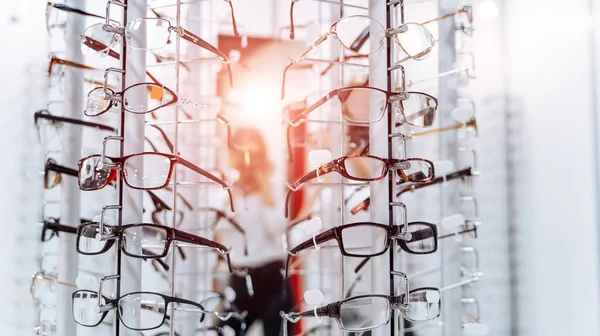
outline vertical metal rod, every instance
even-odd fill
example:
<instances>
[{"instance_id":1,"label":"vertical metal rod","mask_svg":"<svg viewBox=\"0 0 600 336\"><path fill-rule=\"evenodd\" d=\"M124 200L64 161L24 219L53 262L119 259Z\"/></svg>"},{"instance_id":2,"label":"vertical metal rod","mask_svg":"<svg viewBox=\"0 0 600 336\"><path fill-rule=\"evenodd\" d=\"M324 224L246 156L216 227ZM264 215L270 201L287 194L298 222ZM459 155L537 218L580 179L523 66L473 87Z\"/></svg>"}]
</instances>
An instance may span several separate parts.
<instances>
[{"instance_id":1,"label":"vertical metal rod","mask_svg":"<svg viewBox=\"0 0 600 336\"><path fill-rule=\"evenodd\" d=\"M62 224L76 226L80 221L80 199L81 193L76 179L66 178L61 182L61 203L60 216ZM83 107L83 70L71 69L65 72L65 117L80 118ZM58 279L65 282L74 283L78 272L78 255L74 250L76 236L64 234L59 236ZM83 63L83 56L80 50L80 40L79 35L84 29L85 20L83 16L68 12L65 30L66 48L66 59L76 62ZM71 311L71 289L64 286L59 286L56 313L56 319L57 335L76 335L76 326ZM63 159L66 165L74 165L80 158L83 128L76 125L69 125L65 124L61 130L66 138L63 148ZM85 0L74 0L70 4L77 8L84 8Z\"/></svg>"},{"instance_id":2,"label":"vertical metal rod","mask_svg":"<svg viewBox=\"0 0 600 336\"><path fill-rule=\"evenodd\" d=\"M370 211L370 219L375 222L392 224L394 219L393 208L389 207L392 199L392 181L384 179L370 183L371 202ZM391 79L388 75L387 69L389 68L391 48L391 39L386 39L386 49L380 51L369 56L369 82L370 86L386 90L391 88ZM370 124L369 131L369 138L370 154L384 158L392 156L390 140L388 135L392 130L391 126L393 116L388 105L387 120L376 123ZM383 258L374 258L370 261L371 273L371 287L373 293L384 293L389 291L394 292L393 279L390 272L394 262L394 253L390 252L388 261ZM388 28L390 13L386 1L376 0L369 0L369 16L382 23ZM392 336L391 332L395 327L394 317L391 319L390 328L379 328L372 331L374 336ZM370 113L373 118L377 118L380 112L376 102L370 100ZM376 47L378 42L376 39L370 39L371 48ZM391 247L389 251L395 251ZM390 178L394 175L390 173Z\"/></svg>"},{"instance_id":3,"label":"vertical metal rod","mask_svg":"<svg viewBox=\"0 0 600 336\"><path fill-rule=\"evenodd\" d=\"M145 121L145 116L126 112L122 103L121 106L121 123L120 134L124 139L121 143L120 155L126 155L144 151ZM142 211L143 207L143 191L126 188L121 178L120 180L119 203L121 207L118 224L121 225L129 223L141 223L143 219ZM123 38L122 57L122 68L125 74L122 87L146 81L146 52L142 50L128 50L125 37ZM118 253L119 285L119 294L141 291L142 273L142 259L123 257L119 249ZM124 25L133 20L146 17L147 9L147 0L138 0L134 1L127 1L124 10ZM133 104L147 104L147 96L141 91L134 96L128 94L128 101ZM126 328L120 328L119 336L140 334ZM132 318L139 318L139 311L124 310L122 314L131 314ZM147 41L145 31L139 30L135 32L141 36L140 41ZM137 169L143 172L143 162ZM115 312L116 316L120 315Z\"/></svg>"},{"instance_id":4,"label":"vertical metal rod","mask_svg":"<svg viewBox=\"0 0 600 336\"><path fill-rule=\"evenodd\" d=\"M175 73L176 80L175 84L175 92L180 92L180 52L181 38L178 33L176 38ZM173 242L171 257L172 259L170 281L170 295L175 297L176 285L176 263L177 255L175 252L175 243ZM177 186L178 179L177 168L173 173L173 204L172 206L173 212L172 224L175 228L177 209L177 194L178 190ZM174 149L174 153L179 153L179 106L175 106L174 140L173 147ZM171 322L170 327L170 336L175 336L175 329L176 325L175 314L175 306L171 304L170 309ZM177 0L176 17L176 25L181 27L181 0Z\"/></svg>"},{"instance_id":5,"label":"vertical metal rod","mask_svg":"<svg viewBox=\"0 0 600 336\"><path fill-rule=\"evenodd\" d=\"M456 51L456 33L454 17L450 17L438 22L438 72L443 72L451 70L455 67ZM445 322L442 329L443 335L450 336L462 334L460 322L461 316L460 301L461 291L450 291L442 293L442 314ZM456 257L457 249L457 243L443 244L439 250L442 267L440 272L441 284L456 283L461 280L458 261ZM452 122L451 113L456 104L457 92L448 85L451 77L440 77L439 82L438 98L439 104L437 123L443 126ZM447 214L456 212L456 197L459 188L455 185L445 185L439 187L439 218L443 218ZM457 141L456 132L441 132L438 138L439 157L449 160L455 160ZM438 13L448 13L459 7L459 0L440 1L438 3Z\"/></svg>"}]
</instances>

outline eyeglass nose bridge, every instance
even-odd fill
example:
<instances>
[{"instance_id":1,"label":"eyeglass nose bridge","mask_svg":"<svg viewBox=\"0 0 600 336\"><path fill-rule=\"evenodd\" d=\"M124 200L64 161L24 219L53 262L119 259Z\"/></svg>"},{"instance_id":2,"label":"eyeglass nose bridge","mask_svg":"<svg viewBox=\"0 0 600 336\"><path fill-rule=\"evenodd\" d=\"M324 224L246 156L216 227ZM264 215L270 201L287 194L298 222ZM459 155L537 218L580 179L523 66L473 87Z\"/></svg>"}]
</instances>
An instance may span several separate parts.
<instances>
[{"instance_id":1,"label":"eyeglass nose bridge","mask_svg":"<svg viewBox=\"0 0 600 336\"><path fill-rule=\"evenodd\" d=\"M116 274L114 275L106 276L102 277L100 281L99 280L98 297L97 313L101 313L114 309L115 307L113 303L109 303L104 305L102 304L103 292L103 288L105 281L112 280L116 280L120 279L120 275Z\"/></svg>"}]
</instances>

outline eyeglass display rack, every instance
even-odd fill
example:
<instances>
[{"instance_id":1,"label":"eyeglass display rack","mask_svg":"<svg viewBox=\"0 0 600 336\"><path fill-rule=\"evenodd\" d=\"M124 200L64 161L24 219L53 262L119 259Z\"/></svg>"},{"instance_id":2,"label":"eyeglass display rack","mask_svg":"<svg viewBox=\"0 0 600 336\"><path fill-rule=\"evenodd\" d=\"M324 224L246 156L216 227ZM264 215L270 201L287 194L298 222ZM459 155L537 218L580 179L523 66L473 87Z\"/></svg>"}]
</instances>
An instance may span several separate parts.
<instances>
[{"instance_id":1,"label":"eyeglass display rack","mask_svg":"<svg viewBox=\"0 0 600 336\"><path fill-rule=\"evenodd\" d=\"M369 216L373 222L400 224L402 205L396 201L394 173L390 173L387 179L370 184L372 198ZM119 134L107 142L119 142L117 156L144 151L145 126L153 123L145 122L144 117L126 113L122 104L119 116ZM386 49L370 57L369 68L371 85L392 92L397 90L399 68L391 69L396 57L391 37L387 39ZM407 156L405 150L398 151L398 139L403 139L394 131L397 121L392 113L387 113L385 122L370 126L371 154L385 158L402 158ZM110 203L105 212L117 214L117 225L142 221L143 192L123 187L123 177L118 173L117 202ZM106 283L115 279L115 295L140 290L143 275L141 259L123 258L120 249L115 248L115 274L107 276ZM399 289L398 278L390 275L390 270L401 270L411 264L412 257L390 252L388 265L381 264L381 260L373 261L371 284L374 293L396 294ZM404 22L404 11L409 11L411 5L422 1L399 0L386 2L370 0L368 6L349 5L353 8L359 8L391 29ZM438 24L438 73L454 70L457 50L455 40L456 24L452 18ZM121 51L120 67L110 71L122 75L121 91L130 83L145 82L146 59L139 53L128 53L124 42ZM460 335L461 329L463 299L460 292L449 291L443 293L443 335ZM422 150L437 152L440 158L458 160L457 152L470 154L471 148L459 145L454 133L441 133L434 148L420 144L416 146L408 145L408 152L421 154L430 159ZM190 275L186 275L185 295L195 296L197 289L192 285L210 289L210 274L208 258L199 263L195 253L190 253L190 259L185 262ZM60 236L59 279L74 283L79 269L73 248L75 237L64 234ZM346 291L349 267L343 259L319 257L318 269L322 270L331 265L339 266L338 279L327 285L323 271L315 271L318 281L310 281L311 285L332 288L336 287L342 300ZM62 204L69 204L61 207L61 222L78 223L81 216L78 208L79 190L75 179L63 179L61 190ZM457 245L444 242L440 244L442 285L461 283L460 265L457 261ZM67 73L65 99L69 103L65 114L80 119L84 93L81 85L73 84L83 82L83 75L77 71ZM457 90L448 87L448 78L444 77L439 80L439 94L438 126L445 125L450 119L450 113L458 104ZM452 185L441 187L437 200L440 218L459 208L462 201L476 204L472 195L462 194L457 200L458 188ZM173 212L172 225L177 222L178 197L179 189L195 203L207 198L210 189L201 183L194 187L178 188L180 177L175 169L172 182ZM147 17L147 1L108 1L106 20L110 20L109 11L115 7L122 9L124 25L132 19ZM82 61L78 37L85 28L82 20L73 15L67 26L67 58ZM329 223L346 224L353 221L346 216L344 183L342 181L342 192L333 198L332 204L340 204L340 208L321 206L321 216ZM75 334L75 326L72 317L70 300L59 300L57 311L57 332L67 335ZM73 127L67 130L67 135L76 146L65 146L62 159L74 165L80 158L81 130ZM173 125L173 154L182 150L180 138L186 139L190 132L181 132L180 108L175 106L174 120L158 121L153 124ZM170 296L176 296L175 290L178 279L181 260L176 260L176 253L172 253L169 281ZM174 92L180 92L186 88L180 87L180 72L182 68L180 53L180 36L176 40ZM392 335L404 334L402 318L396 311L388 327L372 331L379 334L385 328ZM194 142L194 150L203 149L198 160L207 164L214 164L213 149L209 143L200 144ZM113 327L116 335L126 335L131 332L120 326L118 314L114 313ZM344 66L325 80L333 82L344 82ZM439 13L455 9L459 5L454 1L440 2ZM210 134L214 129L206 123L198 121L196 131L201 134ZM345 154L344 141L329 144L332 153ZM340 19L344 14L344 0L331 12ZM177 1L176 26L181 22L181 1ZM58 296L70 298L69 289L60 287ZM71 4L84 9L85 1L79 0ZM411 208L411 216L423 213L422 209ZM342 139L342 134L332 128L327 131ZM172 304L169 315L174 319L176 312ZM170 327L170 334L175 335L175 322ZM195 194L186 189L197 189ZM207 219L200 224L208 225ZM396 251L397 245L389 250ZM331 50L335 54L341 50ZM342 56L340 64L345 64Z\"/></svg>"},{"instance_id":2,"label":"eyeglass display rack","mask_svg":"<svg viewBox=\"0 0 600 336\"><path fill-rule=\"evenodd\" d=\"M455 227L446 229L441 222L439 234L447 238L454 231L456 240L446 239L440 243L434 267L421 271L426 266L432 266L432 261L416 261L423 256L390 253L388 266L380 260L373 260L371 284L374 293L386 293L395 294L400 289L397 278L390 275L390 270L400 270L413 271L417 283L439 284L442 294L442 317L434 323L409 326L406 332L417 330L421 333L428 334L461 335L469 322L479 323L479 303L476 298L462 295L472 295L474 284L480 276L477 250L470 245L471 238L459 238ZM472 27L461 27L452 15L444 15L438 23L437 39L434 44L437 51L437 73L427 80L419 80L430 72L421 67L415 76L410 77L419 79L404 82L403 75L420 62L406 62L405 67L393 66L398 59L392 39L388 36L385 51L369 56L369 85L393 93L435 78L439 84L430 90L436 90L439 104L436 126L440 128L456 122L454 114L467 106L475 114L474 102L468 98L468 91L463 89L474 76L474 58L467 48L470 39L462 35L458 41L456 35ZM463 212L463 223L476 227L479 223L476 198L468 184L443 183L440 187L430 187L428 195L410 195L410 203L397 198L395 180L391 172L385 180L370 183L371 198L370 211L370 221L403 226L409 208L412 217L419 220L430 219L435 224L455 213ZM418 153L420 157L431 159L436 155L444 161L439 162L439 174L445 183L455 178L445 176L468 166L468 183L472 176L478 174L476 155L469 143L473 138L469 135L458 137L458 132L439 132L438 136L416 143L400 144L412 136L411 130L404 134L398 133L393 113L387 113L387 123L370 123L370 154L384 158L406 158L408 153ZM386 24L388 32L406 22L423 22L415 20L405 21L405 11L421 11L427 15L415 15L423 21L435 16L450 13L467 4L456 1L421 1L400 0L384 2L369 1L369 6L363 7L351 1L325 2L336 5L329 23L348 15L343 9L364 9L374 19ZM320 213L325 222L341 225L356 221L346 215L344 185L342 181L340 188L341 200L333 194L331 204L341 203L340 207L324 206ZM349 275L349 267L344 260L328 259L325 264L322 256L318 256L316 276L332 263L339 267L341 280L340 298L345 300L345 280ZM330 273L331 268L326 269L318 281L308 281L308 289L329 289L340 284L334 278L330 284L323 283L323 276ZM404 320L394 311L395 318L390 321L390 335L404 334ZM357 66L347 62L341 54L337 64L343 65L339 73L329 76L329 80L335 83L344 83L344 66ZM463 254L475 255L475 271L465 271L461 261ZM340 149L335 141L330 145L331 153L345 155L343 141ZM459 56L471 56L468 67L462 67ZM460 128L476 128L475 121L470 125L465 123ZM340 134L330 130L324 130L332 133L331 137L336 139ZM372 108L373 120L377 118L378 111ZM475 306L476 313L464 308ZM428 274L427 282L419 280ZM382 285L389 280L389 289ZM315 147L328 148L321 143ZM483 326L479 331L485 330L488 326ZM313 61L322 61L322 56ZM397 245L389 250L396 251Z\"/></svg>"},{"instance_id":3,"label":"eyeglass display rack","mask_svg":"<svg viewBox=\"0 0 600 336\"><path fill-rule=\"evenodd\" d=\"M71 307L72 288L62 285L79 283L78 275L82 274L79 266L83 265L100 272L114 264L114 275L109 272L100 279L99 288L86 288L85 280L83 289L112 292L106 288L114 287L111 297L119 297L119 293L127 293L141 290L141 277L148 278L148 274L142 270L142 260L132 258L123 258L121 250L115 247L115 259L111 260L111 253L92 257L82 256L78 258L75 249L75 235L60 234L60 245L58 281L46 278L57 283L59 305L56 310L55 331L59 334L76 335L76 327L80 333L102 333L103 329L82 329L75 324ZM124 105L120 104L120 114L101 118L119 125L117 135L103 138L102 149L94 149L94 153L112 154L120 158L126 153L144 152L145 127L172 127L162 137L173 139L172 153L182 152L179 127L181 123L177 116L182 112L176 107L173 119L146 122L144 116L125 112ZM143 191L124 187L123 175L116 174L117 190L109 195L94 193L96 197L94 204L85 207L88 212L99 213L96 204L106 202L99 217L94 220L120 226L124 223L142 223ZM122 77L120 91L124 90L128 83L146 82L146 57L145 53L128 52L127 44L123 42L116 58L109 54L105 63L110 64L104 73L105 86L111 74ZM146 1L107 1L104 8L94 3L90 11L100 13L105 7L106 13L101 20L107 24L117 22L114 18L121 16L123 25L137 18L145 18L151 10ZM76 179L62 177L61 182L61 223L79 223L80 213L80 191ZM66 29L66 55L61 57L74 62L83 63L80 37L86 28L83 15L67 14L67 23L60 25ZM205 168L214 163L214 147L207 139L214 131L215 120L196 118L196 120L186 120L186 124L199 129L206 137L194 141L191 146L194 158L206 163ZM84 105L82 99L85 95L82 84L84 80L81 71L66 71L66 90L64 99L68 107L66 115L80 120ZM176 225L180 193L177 189L178 185L187 184L187 201L195 201L199 198L208 200L209 187L203 182L179 182L177 170L172 175L172 213L171 224ZM201 288L210 289L211 285L208 261L201 263L205 267L198 270L196 253L189 253L186 266L196 278L186 275L188 284L184 293L189 297L195 297ZM61 159L65 164L74 165L82 156L81 127L67 125L63 135L70 141L64 145ZM168 86L180 93L180 37L174 34L176 47L174 62L164 62L166 66L173 66L175 75L168 78L174 82ZM198 58L199 54L193 47L186 54L194 59L186 62L186 69L195 68L205 74L215 58ZM175 296L177 270L175 253L173 253L167 285L171 296ZM101 327L113 328L115 334L127 335L133 333L120 325L118 314L110 312L115 315L112 323L103 322ZM177 26L181 26L181 1L160 7L163 12L167 8L174 12ZM194 230L201 229L208 233L208 217L197 215L203 222L193 221ZM203 27L198 20L189 20L195 31L206 30L211 34L210 27ZM194 324L178 326L178 332L192 332ZM86 8L84 0L67 4L78 9ZM185 4L195 11L199 12L199 2ZM202 93L208 93L215 88L205 84L202 88ZM203 286L198 286L198 275L207 275L202 281ZM175 324L170 324L170 335L174 334ZM171 306L170 316L174 319L175 309ZM110 216L115 216L116 222L108 222ZM156 151L154 146L146 136L147 143ZM116 307L100 307L101 311L105 309L112 310ZM129 95L129 102L137 98ZM99 145L95 138L92 146ZM197 204L207 204L194 202L193 212ZM84 259L78 266L77 259ZM191 138L195 132L188 132ZM110 143L119 144L113 148ZM152 65L160 68L163 64Z\"/></svg>"}]
</instances>

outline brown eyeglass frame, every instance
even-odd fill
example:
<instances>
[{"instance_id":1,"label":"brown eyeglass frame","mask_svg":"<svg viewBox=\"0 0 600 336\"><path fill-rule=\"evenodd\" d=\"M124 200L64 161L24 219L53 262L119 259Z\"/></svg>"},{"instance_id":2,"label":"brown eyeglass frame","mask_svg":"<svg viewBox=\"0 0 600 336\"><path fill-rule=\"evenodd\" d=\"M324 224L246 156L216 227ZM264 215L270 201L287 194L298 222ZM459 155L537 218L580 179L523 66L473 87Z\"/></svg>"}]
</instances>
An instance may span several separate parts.
<instances>
[{"instance_id":1,"label":"brown eyeglass frame","mask_svg":"<svg viewBox=\"0 0 600 336\"><path fill-rule=\"evenodd\" d=\"M392 169L399 171L399 176L404 180L412 182L423 183L433 180L435 173L434 167L432 162L428 160L420 158L392 159L387 159L369 155L358 155L354 154L341 157L323 165L299 178L289 186L286 196L284 215L287 219L289 211L288 208L292 193L299 188L305 183L313 179L332 172L336 172L345 178L356 181L364 182L377 181L386 177L391 167L409 161L423 161L429 165L429 177L426 177L407 175L403 172L401 165ZM347 159L358 158L364 157L379 160L385 164L383 168L381 176L374 178L357 178L348 174L344 163Z\"/></svg>"}]
</instances>

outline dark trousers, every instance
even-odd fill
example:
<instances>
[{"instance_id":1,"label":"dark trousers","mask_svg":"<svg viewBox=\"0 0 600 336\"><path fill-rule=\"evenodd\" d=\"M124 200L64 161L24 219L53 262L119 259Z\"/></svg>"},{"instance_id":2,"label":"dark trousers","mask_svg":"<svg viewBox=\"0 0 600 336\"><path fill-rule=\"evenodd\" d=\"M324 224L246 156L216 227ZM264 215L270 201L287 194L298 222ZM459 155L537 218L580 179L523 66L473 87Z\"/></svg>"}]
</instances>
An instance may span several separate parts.
<instances>
[{"instance_id":1,"label":"dark trousers","mask_svg":"<svg viewBox=\"0 0 600 336\"><path fill-rule=\"evenodd\" d=\"M256 320L261 320L263 324L265 336L280 336L282 333L282 319L280 316L280 311L288 312L292 309L294 304L289 285L284 287L284 280L280 270L284 267L284 261L274 261L256 268L249 268L249 274L254 292L251 296L248 290L248 281L246 277L232 276L230 279L230 287L236 291L236 298L233 302L239 309L248 313L245 320L245 326L247 330ZM222 322L222 325L229 325L236 333L236 335L242 335L244 329L241 321L232 318L228 321ZM292 336L293 324L288 322L288 335Z\"/></svg>"}]
</instances>

